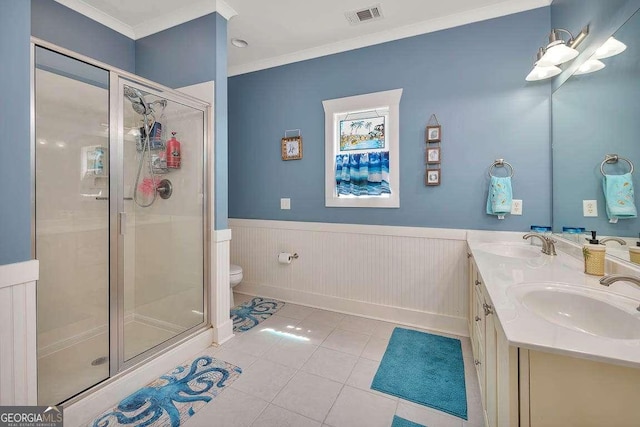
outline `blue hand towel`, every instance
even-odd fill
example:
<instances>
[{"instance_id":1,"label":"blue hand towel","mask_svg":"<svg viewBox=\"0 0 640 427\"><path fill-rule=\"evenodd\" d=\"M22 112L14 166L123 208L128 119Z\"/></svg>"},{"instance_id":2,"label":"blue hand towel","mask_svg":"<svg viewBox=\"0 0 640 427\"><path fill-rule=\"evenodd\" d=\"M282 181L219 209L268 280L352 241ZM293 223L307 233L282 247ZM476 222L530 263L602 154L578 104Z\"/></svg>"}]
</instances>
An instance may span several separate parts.
<instances>
[{"instance_id":1,"label":"blue hand towel","mask_svg":"<svg viewBox=\"0 0 640 427\"><path fill-rule=\"evenodd\" d=\"M637 218L637 212L634 200L634 190L632 176L630 173L620 175L604 175L603 180L603 188L606 204L605 202L607 215L610 220Z\"/></svg>"},{"instance_id":2,"label":"blue hand towel","mask_svg":"<svg viewBox=\"0 0 640 427\"><path fill-rule=\"evenodd\" d=\"M512 204L512 186L510 177L501 177L491 176L486 209L487 214L492 215L496 215L500 218L504 218L504 215L511 212Z\"/></svg>"}]
</instances>

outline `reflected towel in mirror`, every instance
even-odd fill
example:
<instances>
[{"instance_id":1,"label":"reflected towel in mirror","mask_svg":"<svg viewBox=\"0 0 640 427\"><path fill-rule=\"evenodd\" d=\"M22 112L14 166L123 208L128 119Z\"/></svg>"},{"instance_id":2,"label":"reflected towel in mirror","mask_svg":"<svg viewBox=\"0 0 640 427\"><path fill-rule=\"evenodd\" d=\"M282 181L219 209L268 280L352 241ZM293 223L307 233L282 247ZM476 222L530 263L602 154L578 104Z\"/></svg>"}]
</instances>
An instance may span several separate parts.
<instances>
[{"instance_id":1,"label":"reflected towel in mirror","mask_svg":"<svg viewBox=\"0 0 640 427\"><path fill-rule=\"evenodd\" d=\"M604 175L603 180L603 191L604 193L607 217L613 222L619 219L637 218L637 212L634 200L634 190L632 176L630 173L620 175Z\"/></svg>"},{"instance_id":2,"label":"reflected towel in mirror","mask_svg":"<svg viewBox=\"0 0 640 427\"><path fill-rule=\"evenodd\" d=\"M486 213L490 215L497 215L499 219L503 219L505 214L511 213L512 203L512 188L511 177L501 177L491 176L486 209Z\"/></svg>"}]
</instances>

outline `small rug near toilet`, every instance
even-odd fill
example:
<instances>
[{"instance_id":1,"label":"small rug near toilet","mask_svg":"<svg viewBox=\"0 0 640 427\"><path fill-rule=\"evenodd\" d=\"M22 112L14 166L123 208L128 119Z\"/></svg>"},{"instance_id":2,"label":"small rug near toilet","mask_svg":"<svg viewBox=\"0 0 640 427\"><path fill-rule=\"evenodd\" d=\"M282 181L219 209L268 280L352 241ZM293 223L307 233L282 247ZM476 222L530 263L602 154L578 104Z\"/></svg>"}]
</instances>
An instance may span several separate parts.
<instances>
[{"instance_id":1,"label":"small rug near toilet","mask_svg":"<svg viewBox=\"0 0 640 427\"><path fill-rule=\"evenodd\" d=\"M397 416L398 415L394 415L393 423L392 423L391 427L426 427L428 426L421 425Z\"/></svg>"},{"instance_id":2,"label":"small rug near toilet","mask_svg":"<svg viewBox=\"0 0 640 427\"><path fill-rule=\"evenodd\" d=\"M221 391L237 379L242 372L241 368L208 356L201 356L178 367L127 397L114 407L100 415L87 426L92 427L113 427L117 426L138 427L178 427L182 425L207 403L217 396Z\"/></svg>"},{"instance_id":3,"label":"small rug near toilet","mask_svg":"<svg viewBox=\"0 0 640 427\"><path fill-rule=\"evenodd\" d=\"M395 328L371 386L372 389L442 411L467 420L467 407L464 364L460 340L402 328Z\"/></svg>"},{"instance_id":4,"label":"small rug near toilet","mask_svg":"<svg viewBox=\"0 0 640 427\"><path fill-rule=\"evenodd\" d=\"M284 306L284 302L266 298L256 297L251 300L246 302L231 309L231 315L233 322L233 328L234 332L244 332L249 330L265 320L274 314Z\"/></svg>"}]
</instances>

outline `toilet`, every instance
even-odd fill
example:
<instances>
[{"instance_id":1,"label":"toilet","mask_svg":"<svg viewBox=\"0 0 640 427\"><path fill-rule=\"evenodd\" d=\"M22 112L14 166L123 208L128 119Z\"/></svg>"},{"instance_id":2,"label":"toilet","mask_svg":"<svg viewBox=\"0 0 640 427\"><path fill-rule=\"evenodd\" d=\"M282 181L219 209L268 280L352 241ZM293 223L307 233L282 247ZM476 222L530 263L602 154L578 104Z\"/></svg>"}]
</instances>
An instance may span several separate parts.
<instances>
[{"instance_id":1,"label":"toilet","mask_svg":"<svg viewBox=\"0 0 640 427\"><path fill-rule=\"evenodd\" d=\"M241 267L237 265L231 264L230 267L230 288L231 286L230 293L230 306L232 309L235 305L234 301L233 288L241 282L243 278L243 271Z\"/></svg>"}]
</instances>

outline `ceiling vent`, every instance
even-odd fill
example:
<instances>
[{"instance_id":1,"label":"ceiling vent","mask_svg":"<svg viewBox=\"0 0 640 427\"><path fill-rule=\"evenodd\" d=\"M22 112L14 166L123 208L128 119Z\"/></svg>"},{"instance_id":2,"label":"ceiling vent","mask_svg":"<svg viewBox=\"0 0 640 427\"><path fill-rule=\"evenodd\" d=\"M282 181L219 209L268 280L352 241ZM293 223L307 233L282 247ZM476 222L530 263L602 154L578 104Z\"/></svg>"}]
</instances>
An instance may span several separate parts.
<instances>
[{"instance_id":1,"label":"ceiling vent","mask_svg":"<svg viewBox=\"0 0 640 427\"><path fill-rule=\"evenodd\" d=\"M353 25L379 20L383 18L382 12L380 4L375 5L364 9L354 11L346 12L345 15L350 24Z\"/></svg>"}]
</instances>

